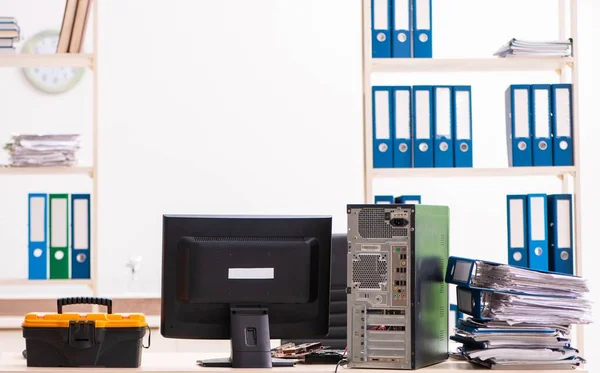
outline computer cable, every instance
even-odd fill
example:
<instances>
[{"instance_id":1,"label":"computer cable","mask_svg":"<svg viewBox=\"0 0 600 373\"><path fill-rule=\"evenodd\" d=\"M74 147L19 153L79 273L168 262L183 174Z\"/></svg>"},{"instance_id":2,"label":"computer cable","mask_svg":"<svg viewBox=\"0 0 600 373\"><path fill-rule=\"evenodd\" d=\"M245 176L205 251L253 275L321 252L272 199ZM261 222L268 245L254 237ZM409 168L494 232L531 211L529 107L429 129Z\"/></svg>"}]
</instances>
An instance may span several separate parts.
<instances>
[{"instance_id":1,"label":"computer cable","mask_svg":"<svg viewBox=\"0 0 600 373\"><path fill-rule=\"evenodd\" d=\"M345 358L343 359L342 359L336 364L335 368L334 373L337 373L339 367L348 364L348 360Z\"/></svg>"}]
</instances>

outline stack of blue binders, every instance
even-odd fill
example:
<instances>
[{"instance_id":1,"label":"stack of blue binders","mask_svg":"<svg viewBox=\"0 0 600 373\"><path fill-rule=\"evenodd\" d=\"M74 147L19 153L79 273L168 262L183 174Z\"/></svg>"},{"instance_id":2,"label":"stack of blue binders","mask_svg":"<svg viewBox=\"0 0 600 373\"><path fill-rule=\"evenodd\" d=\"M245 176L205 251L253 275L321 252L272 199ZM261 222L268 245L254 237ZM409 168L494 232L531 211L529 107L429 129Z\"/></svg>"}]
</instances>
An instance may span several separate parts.
<instances>
[{"instance_id":1,"label":"stack of blue binders","mask_svg":"<svg viewBox=\"0 0 600 373\"><path fill-rule=\"evenodd\" d=\"M506 112L507 134L508 159L510 167L529 166L570 166L574 165L573 136L572 84L535 84L533 85L511 85L506 91Z\"/></svg>"},{"instance_id":2,"label":"stack of blue binders","mask_svg":"<svg viewBox=\"0 0 600 373\"><path fill-rule=\"evenodd\" d=\"M472 133L471 86L375 86L372 90L373 117L373 168L400 168L473 167Z\"/></svg>"},{"instance_id":3,"label":"stack of blue binders","mask_svg":"<svg viewBox=\"0 0 600 373\"><path fill-rule=\"evenodd\" d=\"M90 194L64 194L28 193L28 280L65 279L91 279L91 201Z\"/></svg>"},{"instance_id":4,"label":"stack of blue binders","mask_svg":"<svg viewBox=\"0 0 600 373\"><path fill-rule=\"evenodd\" d=\"M372 58L432 58L432 0L371 0Z\"/></svg>"},{"instance_id":5,"label":"stack of blue binders","mask_svg":"<svg viewBox=\"0 0 600 373\"><path fill-rule=\"evenodd\" d=\"M453 356L494 369L536 370L569 369L575 368L585 362L575 347L571 345L571 325L592 323L591 303L586 296L589 291L586 281L580 277L539 271L479 260L450 257L445 278L446 283L457 285L457 311L472 316L466 319L460 319L450 339L462 345Z\"/></svg>"},{"instance_id":6,"label":"stack of blue binders","mask_svg":"<svg viewBox=\"0 0 600 373\"><path fill-rule=\"evenodd\" d=\"M375 204L421 204L421 195L403 195L396 197L389 195L375 195L374 200Z\"/></svg>"},{"instance_id":7,"label":"stack of blue binders","mask_svg":"<svg viewBox=\"0 0 600 373\"><path fill-rule=\"evenodd\" d=\"M507 202L508 264L536 270L547 271L572 275L574 271L573 258L573 227L572 204L573 198L571 194L558 194L550 195L540 193L524 195L507 195Z\"/></svg>"}]
</instances>

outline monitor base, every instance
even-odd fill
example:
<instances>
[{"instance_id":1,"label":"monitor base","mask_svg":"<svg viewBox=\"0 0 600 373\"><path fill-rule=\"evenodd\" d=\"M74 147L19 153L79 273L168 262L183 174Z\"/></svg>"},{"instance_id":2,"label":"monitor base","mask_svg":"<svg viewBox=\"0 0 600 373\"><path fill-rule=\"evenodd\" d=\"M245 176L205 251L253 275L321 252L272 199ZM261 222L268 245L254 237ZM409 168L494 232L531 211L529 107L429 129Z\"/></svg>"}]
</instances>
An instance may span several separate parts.
<instances>
[{"instance_id":1,"label":"monitor base","mask_svg":"<svg viewBox=\"0 0 600 373\"><path fill-rule=\"evenodd\" d=\"M198 360L196 364L207 367L255 368L265 368L294 366L296 360L273 359L271 353L268 309L263 307L239 306L230 306L230 325L231 347L231 354L229 358Z\"/></svg>"},{"instance_id":2,"label":"monitor base","mask_svg":"<svg viewBox=\"0 0 600 373\"><path fill-rule=\"evenodd\" d=\"M229 368L233 367L231 358L217 358L213 359L199 360L198 359L197 364L204 367L224 367ZM296 364L296 360L290 359L282 359L272 358L272 367L292 367Z\"/></svg>"}]
</instances>

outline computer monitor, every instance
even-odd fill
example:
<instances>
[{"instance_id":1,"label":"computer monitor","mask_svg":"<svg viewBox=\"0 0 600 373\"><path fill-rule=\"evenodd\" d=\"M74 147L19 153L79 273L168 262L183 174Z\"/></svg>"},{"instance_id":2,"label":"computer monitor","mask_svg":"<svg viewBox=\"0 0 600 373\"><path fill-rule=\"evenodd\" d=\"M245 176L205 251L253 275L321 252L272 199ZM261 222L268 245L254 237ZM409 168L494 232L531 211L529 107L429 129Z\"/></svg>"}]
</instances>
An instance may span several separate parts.
<instances>
[{"instance_id":1,"label":"computer monitor","mask_svg":"<svg viewBox=\"0 0 600 373\"><path fill-rule=\"evenodd\" d=\"M330 291L330 268L332 229L331 217L311 216L199 216L163 215L162 293L161 298L161 334L167 338L200 339L231 339L231 356L227 359L198 360L199 365L210 366L264 368L290 364L271 358L270 339L315 337L326 335L328 331Z\"/></svg>"}]
</instances>

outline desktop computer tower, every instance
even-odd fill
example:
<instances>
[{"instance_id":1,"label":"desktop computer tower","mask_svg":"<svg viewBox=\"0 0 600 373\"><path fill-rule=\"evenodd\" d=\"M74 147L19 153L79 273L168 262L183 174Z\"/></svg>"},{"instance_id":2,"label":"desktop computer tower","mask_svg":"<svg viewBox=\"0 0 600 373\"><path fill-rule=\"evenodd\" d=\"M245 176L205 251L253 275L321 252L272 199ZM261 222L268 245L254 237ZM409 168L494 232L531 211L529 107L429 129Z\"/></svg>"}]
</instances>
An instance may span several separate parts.
<instances>
[{"instance_id":1,"label":"desktop computer tower","mask_svg":"<svg viewBox=\"0 0 600 373\"><path fill-rule=\"evenodd\" d=\"M348 205L347 211L348 217L348 306L347 357L349 367L364 368L417 369L446 360L448 356L448 288L444 278L449 252L449 208L444 206L392 204L388 205Z\"/></svg>"}]
</instances>

